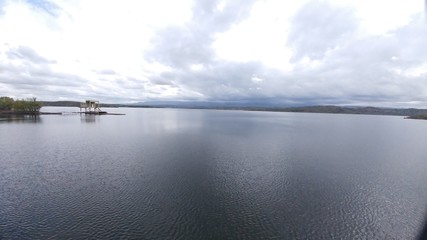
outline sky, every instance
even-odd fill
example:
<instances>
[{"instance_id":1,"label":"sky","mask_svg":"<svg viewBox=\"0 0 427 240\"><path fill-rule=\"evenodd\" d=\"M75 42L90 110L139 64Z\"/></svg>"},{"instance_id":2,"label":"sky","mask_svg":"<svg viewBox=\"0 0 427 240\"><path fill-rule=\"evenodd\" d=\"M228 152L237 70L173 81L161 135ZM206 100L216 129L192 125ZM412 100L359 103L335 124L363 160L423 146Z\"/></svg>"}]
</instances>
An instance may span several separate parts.
<instances>
[{"instance_id":1,"label":"sky","mask_svg":"<svg viewBox=\"0 0 427 240\"><path fill-rule=\"evenodd\" d=\"M10 96L16 98L36 97L40 100L75 100L94 99L110 103L128 103L158 101L261 102L288 105L355 105L389 107L427 107L427 33L426 0L304 0L294 1L272 0L174 0L0 0L0 96Z\"/></svg>"}]
</instances>

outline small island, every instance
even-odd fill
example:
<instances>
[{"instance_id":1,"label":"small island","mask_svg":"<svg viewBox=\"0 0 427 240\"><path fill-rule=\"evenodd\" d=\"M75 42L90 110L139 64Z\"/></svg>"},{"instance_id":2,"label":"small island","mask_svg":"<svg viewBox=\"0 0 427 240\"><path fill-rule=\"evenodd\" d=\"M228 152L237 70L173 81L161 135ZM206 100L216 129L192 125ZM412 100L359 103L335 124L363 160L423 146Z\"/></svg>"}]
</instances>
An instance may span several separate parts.
<instances>
[{"instance_id":1,"label":"small island","mask_svg":"<svg viewBox=\"0 0 427 240\"><path fill-rule=\"evenodd\" d=\"M85 102L81 103L80 104L80 111L79 113L89 114L100 115L104 115L109 114L105 111L103 111L100 109L100 105L99 101L93 100L86 100ZM84 111L81 110L84 109Z\"/></svg>"}]
</instances>

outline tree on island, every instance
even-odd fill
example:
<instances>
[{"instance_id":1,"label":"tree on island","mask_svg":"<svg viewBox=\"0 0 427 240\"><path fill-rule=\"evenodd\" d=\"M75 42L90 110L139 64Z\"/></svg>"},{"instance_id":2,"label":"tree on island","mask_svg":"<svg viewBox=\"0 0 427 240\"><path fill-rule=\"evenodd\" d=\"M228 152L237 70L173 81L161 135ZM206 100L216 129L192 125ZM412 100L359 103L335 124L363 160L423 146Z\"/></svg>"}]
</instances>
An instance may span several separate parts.
<instances>
[{"instance_id":1,"label":"tree on island","mask_svg":"<svg viewBox=\"0 0 427 240\"><path fill-rule=\"evenodd\" d=\"M14 99L9 97L3 96L1 97L0 98L0 112L1 110L8 111L9 111L13 109Z\"/></svg>"},{"instance_id":2,"label":"tree on island","mask_svg":"<svg viewBox=\"0 0 427 240\"><path fill-rule=\"evenodd\" d=\"M3 96L5 97L0 97L0 111L12 111L18 113L26 113L33 114L38 113L42 105L35 97L31 98L14 100L13 98L7 97Z\"/></svg>"}]
</instances>

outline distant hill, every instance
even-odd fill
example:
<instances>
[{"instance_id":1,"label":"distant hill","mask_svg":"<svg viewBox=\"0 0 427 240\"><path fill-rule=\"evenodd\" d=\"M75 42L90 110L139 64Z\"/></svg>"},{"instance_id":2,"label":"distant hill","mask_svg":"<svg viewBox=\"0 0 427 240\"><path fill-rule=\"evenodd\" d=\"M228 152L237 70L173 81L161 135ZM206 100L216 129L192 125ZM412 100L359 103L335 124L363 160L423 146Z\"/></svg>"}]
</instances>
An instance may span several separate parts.
<instances>
[{"instance_id":1,"label":"distant hill","mask_svg":"<svg viewBox=\"0 0 427 240\"><path fill-rule=\"evenodd\" d=\"M253 102L179 102L174 102L156 102L138 103L133 106L136 107L160 107L200 109L214 109L260 111L290 112L322 113L349 114L381 115L408 116L414 116L427 115L427 109L403 108L384 108L364 106L342 106L326 105L304 106L280 106L280 104L261 103Z\"/></svg>"},{"instance_id":2,"label":"distant hill","mask_svg":"<svg viewBox=\"0 0 427 240\"><path fill-rule=\"evenodd\" d=\"M70 107L78 107L80 106L80 102L70 101L42 101L40 102L44 105L42 106L53 106Z\"/></svg>"},{"instance_id":3,"label":"distant hill","mask_svg":"<svg viewBox=\"0 0 427 240\"><path fill-rule=\"evenodd\" d=\"M277 104L273 105L250 102L193 102L164 101L160 102L148 102L132 104L101 104L101 107L122 107L145 108L175 108L198 109L212 109L235 110L258 111L289 112L316 113L352 114L379 115L410 116L418 119L427 118L427 109L403 108L387 108L371 107L349 106L320 105L316 106L296 106L298 107L286 106L281 107ZM43 101L43 106L79 107L81 102L71 101Z\"/></svg>"},{"instance_id":4,"label":"distant hill","mask_svg":"<svg viewBox=\"0 0 427 240\"><path fill-rule=\"evenodd\" d=\"M388 108L366 107L352 107L330 106L310 106L306 107L297 107L285 108L281 111L290 112L299 112L322 113L326 113L349 114L356 114L377 115L386 115L407 116L420 115L427 114L427 109L403 108Z\"/></svg>"}]
</instances>

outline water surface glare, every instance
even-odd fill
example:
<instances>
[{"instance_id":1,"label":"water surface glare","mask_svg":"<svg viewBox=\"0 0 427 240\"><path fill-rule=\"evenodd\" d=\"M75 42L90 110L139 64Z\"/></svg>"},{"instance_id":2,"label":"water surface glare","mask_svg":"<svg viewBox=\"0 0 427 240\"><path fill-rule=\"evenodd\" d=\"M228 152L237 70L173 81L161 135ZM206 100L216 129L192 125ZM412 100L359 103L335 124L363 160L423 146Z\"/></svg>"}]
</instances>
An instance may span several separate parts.
<instances>
[{"instance_id":1,"label":"water surface glare","mask_svg":"<svg viewBox=\"0 0 427 240\"><path fill-rule=\"evenodd\" d=\"M132 109L120 108L107 111L127 113L123 116L46 115L35 119L0 121L0 239L65 239L69 238L128 239L414 239L421 228L427 204L427 121L406 120L401 117L232 111L165 109ZM56 111L46 107L45 111Z\"/></svg>"}]
</instances>

